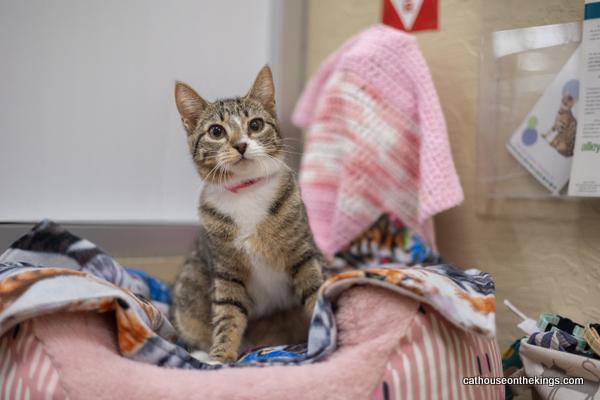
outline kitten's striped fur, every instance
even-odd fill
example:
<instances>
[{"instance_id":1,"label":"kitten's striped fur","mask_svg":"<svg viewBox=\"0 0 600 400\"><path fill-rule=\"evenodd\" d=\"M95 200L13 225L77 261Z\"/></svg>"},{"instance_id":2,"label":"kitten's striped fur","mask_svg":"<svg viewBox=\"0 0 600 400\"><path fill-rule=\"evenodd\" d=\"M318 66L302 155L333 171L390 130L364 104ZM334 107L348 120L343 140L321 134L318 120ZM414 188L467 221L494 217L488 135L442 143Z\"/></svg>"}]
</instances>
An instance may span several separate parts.
<instances>
[{"instance_id":1,"label":"kitten's striped fur","mask_svg":"<svg viewBox=\"0 0 600 400\"><path fill-rule=\"evenodd\" d=\"M176 85L176 103L188 136L189 148L197 169L205 184L200 200L199 211L203 229L197 248L184 267L174 286L173 321L181 337L194 349L209 350L211 358L223 362L236 361L243 339L251 345L294 343L306 340L308 322L313 310L317 291L322 281L322 271L325 261L314 242L294 175L283 162L284 151L275 113L274 88L270 69L266 65L258 75L250 92L244 97L217 101L212 103L206 102L187 85L180 83Z\"/></svg>"}]
</instances>

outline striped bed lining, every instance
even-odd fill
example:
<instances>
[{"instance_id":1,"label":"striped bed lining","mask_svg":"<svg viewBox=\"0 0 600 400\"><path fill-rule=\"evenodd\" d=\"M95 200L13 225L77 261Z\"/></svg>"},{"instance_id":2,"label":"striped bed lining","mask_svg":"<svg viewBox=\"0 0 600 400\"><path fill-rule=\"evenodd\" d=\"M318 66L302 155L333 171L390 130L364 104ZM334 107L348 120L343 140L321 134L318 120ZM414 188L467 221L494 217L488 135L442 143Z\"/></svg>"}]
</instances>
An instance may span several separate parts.
<instances>
[{"instance_id":1,"label":"striped bed lining","mask_svg":"<svg viewBox=\"0 0 600 400\"><path fill-rule=\"evenodd\" d=\"M380 400L444 399L451 400L480 399L504 399L504 385L462 385L463 377L484 376L482 377L503 376L501 358L495 338L486 338L458 329L430 307L423 307L424 312L417 313L408 334L402 339L389 359L381 382L373 393L373 399Z\"/></svg>"},{"instance_id":2,"label":"striped bed lining","mask_svg":"<svg viewBox=\"0 0 600 400\"><path fill-rule=\"evenodd\" d=\"M33 326L35 320L29 320L16 326L0 338L0 399L21 400L58 400L69 399L60 383L59 373L44 348L44 344L36 337Z\"/></svg>"}]
</instances>

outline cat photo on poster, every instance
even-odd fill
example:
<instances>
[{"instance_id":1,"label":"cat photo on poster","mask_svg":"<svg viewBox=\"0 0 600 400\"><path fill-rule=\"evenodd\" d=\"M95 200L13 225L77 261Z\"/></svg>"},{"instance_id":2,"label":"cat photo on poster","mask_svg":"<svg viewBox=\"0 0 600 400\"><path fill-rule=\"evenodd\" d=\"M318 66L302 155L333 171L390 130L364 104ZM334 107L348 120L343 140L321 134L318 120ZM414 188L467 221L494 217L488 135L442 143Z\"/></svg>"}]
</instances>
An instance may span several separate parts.
<instances>
[{"instance_id":1,"label":"cat photo on poster","mask_svg":"<svg viewBox=\"0 0 600 400\"><path fill-rule=\"evenodd\" d=\"M580 48L577 48L553 81L545 90L541 97L519 127L512 135L506 147L509 151L538 181L555 195L558 195L568 182L569 178L577 128L577 109L579 97L579 87L578 72Z\"/></svg>"}]
</instances>

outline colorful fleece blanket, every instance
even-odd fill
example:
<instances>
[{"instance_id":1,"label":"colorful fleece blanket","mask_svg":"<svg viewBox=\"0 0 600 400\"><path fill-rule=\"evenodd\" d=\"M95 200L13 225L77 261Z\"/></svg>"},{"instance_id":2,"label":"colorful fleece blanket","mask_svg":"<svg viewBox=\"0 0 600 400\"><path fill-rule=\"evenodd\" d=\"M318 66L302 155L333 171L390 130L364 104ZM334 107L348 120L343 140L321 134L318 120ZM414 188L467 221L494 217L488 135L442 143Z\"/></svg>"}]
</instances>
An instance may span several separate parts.
<instances>
[{"instance_id":1,"label":"colorful fleece blanket","mask_svg":"<svg viewBox=\"0 0 600 400\"><path fill-rule=\"evenodd\" d=\"M184 348L177 345L175 331L163 313L170 300L167 287L145 274L126 269L92 243L72 234L53 222L45 220L35 226L0 256L0 336L17 324L31 318L60 311L80 311L115 312L119 351L123 356L154 365L190 369L213 369L233 367L312 363L323 359L335 350L337 333L333 308L336 298L345 290L357 284L376 285L405 295L432 306L459 328L491 337L495 335L495 305L494 284L489 274L474 270L463 271L449 264L405 268L392 263L383 268L348 271L328 279L320 289L306 346L281 346L259 349L242 356L238 362L228 365L210 365L193 358Z\"/></svg>"}]
</instances>

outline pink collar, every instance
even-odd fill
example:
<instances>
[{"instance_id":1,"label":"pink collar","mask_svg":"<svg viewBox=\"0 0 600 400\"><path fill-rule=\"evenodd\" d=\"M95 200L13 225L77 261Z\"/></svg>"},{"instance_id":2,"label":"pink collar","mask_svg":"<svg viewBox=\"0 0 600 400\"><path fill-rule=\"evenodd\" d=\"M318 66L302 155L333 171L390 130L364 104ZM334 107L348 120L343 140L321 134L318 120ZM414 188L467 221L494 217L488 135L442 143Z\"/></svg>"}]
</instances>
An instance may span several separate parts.
<instances>
[{"instance_id":1,"label":"pink collar","mask_svg":"<svg viewBox=\"0 0 600 400\"><path fill-rule=\"evenodd\" d=\"M264 178L262 177L258 177L260 178L257 178L245 181L233 186L225 186L225 189L233 193L237 193L240 190L246 188L255 184L263 180Z\"/></svg>"}]
</instances>

